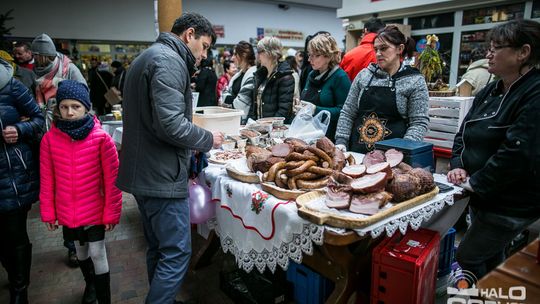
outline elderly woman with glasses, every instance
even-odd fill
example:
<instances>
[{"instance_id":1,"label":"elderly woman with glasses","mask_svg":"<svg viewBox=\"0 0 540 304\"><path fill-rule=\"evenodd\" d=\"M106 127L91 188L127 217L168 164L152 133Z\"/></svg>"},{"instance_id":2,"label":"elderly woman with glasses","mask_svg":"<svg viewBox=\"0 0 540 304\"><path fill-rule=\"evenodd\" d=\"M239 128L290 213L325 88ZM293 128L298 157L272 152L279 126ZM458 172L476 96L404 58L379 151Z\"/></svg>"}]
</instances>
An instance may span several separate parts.
<instances>
[{"instance_id":1,"label":"elderly woman with glasses","mask_svg":"<svg viewBox=\"0 0 540 304\"><path fill-rule=\"evenodd\" d=\"M320 34L311 39L308 45L308 51L309 61L313 69L308 75L307 82L301 93L301 103L297 107L309 107L313 115L323 110L328 110L331 114L331 120L326 136L334 142L335 133L338 120L341 110L351 86L350 80L344 70L339 67L339 63L341 58L339 49L336 41L330 34Z\"/></svg>"},{"instance_id":2,"label":"elderly woman with glasses","mask_svg":"<svg viewBox=\"0 0 540 304\"><path fill-rule=\"evenodd\" d=\"M489 66L488 71L497 76L500 80L488 84L476 97L454 141L451 163L452 170L447 175L450 182L461 185L470 192L470 207L472 222L458 248L457 259L462 268L472 272L479 278L483 276L503 261L505 247L520 233L540 217L540 71L536 68L540 62L540 23L529 20L515 20L494 27L487 36L490 45L487 56Z\"/></svg>"},{"instance_id":3,"label":"elderly woman with glasses","mask_svg":"<svg viewBox=\"0 0 540 304\"><path fill-rule=\"evenodd\" d=\"M373 150L376 142L384 139L397 138L404 138L418 141L422 140L428 125L428 89L424 78L418 70L402 63L404 55L412 56L415 45L414 40L408 38L395 26L386 26L377 33L374 42L377 62L371 64L357 75L353 82L337 125L336 142L339 148L362 153L366 153Z\"/></svg>"},{"instance_id":4,"label":"elderly woman with glasses","mask_svg":"<svg viewBox=\"0 0 540 304\"><path fill-rule=\"evenodd\" d=\"M281 61L282 53L282 45L279 39L275 37L265 37L257 44L257 56L261 66L255 73L255 84L253 92L253 103L250 110L249 118L256 119L267 117L285 117L285 123L290 123L292 114L292 108L295 86L295 82L292 75L293 71L287 61Z\"/></svg>"}]
</instances>

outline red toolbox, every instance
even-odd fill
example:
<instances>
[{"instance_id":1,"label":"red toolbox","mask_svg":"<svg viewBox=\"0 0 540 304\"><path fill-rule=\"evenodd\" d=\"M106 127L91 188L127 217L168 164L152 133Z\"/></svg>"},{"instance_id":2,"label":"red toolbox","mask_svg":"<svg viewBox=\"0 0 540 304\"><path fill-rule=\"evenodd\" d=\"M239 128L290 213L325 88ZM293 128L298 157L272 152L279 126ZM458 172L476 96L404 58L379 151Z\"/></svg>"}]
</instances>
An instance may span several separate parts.
<instances>
[{"instance_id":1,"label":"red toolbox","mask_svg":"<svg viewBox=\"0 0 540 304\"><path fill-rule=\"evenodd\" d=\"M416 231L410 231L404 235L397 233L393 236L384 240L373 249L372 265L371 304L425 304L434 303L435 297L440 241L440 237L437 232L425 229L420 229Z\"/></svg>"}]
</instances>

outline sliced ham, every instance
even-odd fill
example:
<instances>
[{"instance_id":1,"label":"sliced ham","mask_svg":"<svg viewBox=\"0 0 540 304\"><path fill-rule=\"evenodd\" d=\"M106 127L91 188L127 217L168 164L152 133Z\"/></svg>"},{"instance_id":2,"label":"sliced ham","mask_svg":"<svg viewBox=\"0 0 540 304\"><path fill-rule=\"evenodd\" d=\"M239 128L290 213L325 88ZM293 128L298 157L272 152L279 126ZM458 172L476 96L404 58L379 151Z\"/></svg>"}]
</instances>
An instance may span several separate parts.
<instances>
[{"instance_id":1,"label":"sliced ham","mask_svg":"<svg viewBox=\"0 0 540 304\"><path fill-rule=\"evenodd\" d=\"M366 171L367 174L373 174L379 172L384 172L388 174L387 178L388 177L389 179L392 175L392 171L389 163L387 162L382 162L373 165L367 168Z\"/></svg>"},{"instance_id":2,"label":"sliced ham","mask_svg":"<svg viewBox=\"0 0 540 304\"><path fill-rule=\"evenodd\" d=\"M343 173L353 178L358 178L365 174L366 172L366 166L361 164L357 164L359 165L353 165L345 167L341 170Z\"/></svg>"},{"instance_id":3,"label":"sliced ham","mask_svg":"<svg viewBox=\"0 0 540 304\"><path fill-rule=\"evenodd\" d=\"M345 209L349 207L350 200L351 196L350 192L345 189L339 189L335 190L329 188L327 191L325 203L326 203L327 207L332 208L341 209Z\"/></svg>"},{"instance_id":4,"label":"sliced ham","mask_svg":"<svg viewBox=\"0 0 540 304\"><path fill-rule=\"evenodd\" d=\"M390 149L385 152L385 157L387 162L389 163L391 167L395 167L403 161L404 156L402 152L395 149Z\"/></svg>"},{"instance_id":5,"label":"sliced ham","mask_svg":"<svg viewBox=\"0 0 540 304\"><path fill-rule=\"evenodd\" d=\"M278 144L273 146L272 149L272 155L276 157L285 157L289 155L289 154L293 152L293 147L290 145L286 143L281 143L283 144Z\"/></svg>"},{"instance_id":6,"label":"sliced ham","mask_svg":"<svg viewBox=\"0 0 540 304\"><path fill-rule=\"evenodd\" d=\"M354 192L369 193L376 192L385 188L387 180L387 174L383 172L379 172L377 173L363 176L352 181L351 186Z\"/></svg>"},{"instance_id":7,"label":"sliced ham","mask_svg":"<svg viewBox=\"0 0 540 304\"><path fill-rule=\"evenodd\" d=\"M392 199L392 195L384 190L379 192L362 195L357 194L352 196L350 205L349 210L354 213L366 214L367 215L372 215L376 213L383 207L387 204L386 203Z\"/></svg>"},{"instance_id":8,"label":"sliced ham","mask_svg":"<svg viewBox=\"0 0 540 304\"><path fill-rule=\"evenodd\" d=\"M383 162L387 161L386 160L384 152L380 150L375 150L366 154L363 159L363 164L367 166L365 167L370 167L371 165Z\"/></svg>"}]
</instances>

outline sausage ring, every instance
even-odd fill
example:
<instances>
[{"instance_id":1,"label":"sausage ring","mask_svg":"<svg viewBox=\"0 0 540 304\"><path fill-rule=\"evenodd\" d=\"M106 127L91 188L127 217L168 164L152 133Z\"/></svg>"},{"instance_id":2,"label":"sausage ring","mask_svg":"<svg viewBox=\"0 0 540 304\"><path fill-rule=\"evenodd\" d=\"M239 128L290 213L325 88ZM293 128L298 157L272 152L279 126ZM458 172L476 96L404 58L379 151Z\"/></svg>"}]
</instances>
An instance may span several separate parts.
<instances>
[{"instance_id":1,"label":"sausage ring","mask_svg":"<svg viewBox=\"0 0 540 304\"><path fill-rule=\"evenodd\" d=\"M293 177L300 174L304 172L309 168L316 165L316 164L314 161L310 160L306 161L301 166L294 169L290 169L286 172L287 176L292 177Z\"/></svg>"},{"instance_id":2,"label":"sausage ring","mask_svg":"<svg viewBox=\"0 0 540 304\"><path fill-rule=\"evenodd\" d=\"M318 189L326 187L328 182L329 177L327 176L316 180L306 181L308 180L302 180L300 179L296 181L297 187L301 189Z\"/></svg>"},{"instance_id":3,"label":"sausage ring","mask_svg":"<svg viewBox=\"0 0 540 304\"><path fill-rule=\"evenodd\" d=\"M333 162L331 157L321 149L314 147L310 146L306 149L311 152L315 154L317 156L322 160L328 162L329 166L329 168L332 168L333 166Z\"/></svg>"},{"instance_id":4,"label":"sausage ring","mask_svg":"<svg viewBox=\"0 0 540 304\"><path fill-rule=\"evenodd\" d=\"M322 168L317 166L313 166L307 169L309 170L306 171L320 175L331 175L333 172L333 170L329 168Z\"/></svg>"},{"instance_id":5,"label":"sausage ring","mask_svg":"<svg viewBox=\"0 0 540 304\"><path fill-rule=\"evenodd\" d=\"M266 179L266 181L273 181L275 180L277 171L284 168L286 164L286 162L284 161L280 161L271 166L269 170L268 171L268 175Z\"/></svg>"}]
</instances>

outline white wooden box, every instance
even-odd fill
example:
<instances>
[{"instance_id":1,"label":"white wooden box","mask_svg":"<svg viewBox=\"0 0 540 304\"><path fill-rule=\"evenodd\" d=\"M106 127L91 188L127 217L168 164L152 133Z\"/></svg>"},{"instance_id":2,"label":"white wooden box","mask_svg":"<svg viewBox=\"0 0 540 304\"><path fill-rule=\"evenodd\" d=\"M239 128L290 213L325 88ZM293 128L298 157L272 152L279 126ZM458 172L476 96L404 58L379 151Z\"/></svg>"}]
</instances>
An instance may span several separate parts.
<instances>
[{"instance_id":1,"label":"white wooden box","mask_svg":"<svg viewBox=\"0 0 540 304\"><path fill-rule=\"evenodd\" d=\"M424 141L432 143L437 147L452 148L455 135L458 131L466 115L472 104L474 97L463 97L453 96L451 97L429 97L429 112L430 122L428 127L428 131L425 136Z\"/></svg>"}]
</instances>

